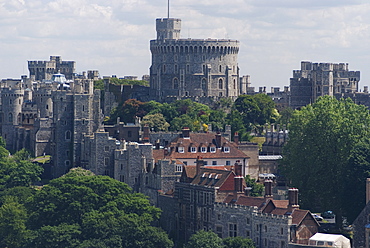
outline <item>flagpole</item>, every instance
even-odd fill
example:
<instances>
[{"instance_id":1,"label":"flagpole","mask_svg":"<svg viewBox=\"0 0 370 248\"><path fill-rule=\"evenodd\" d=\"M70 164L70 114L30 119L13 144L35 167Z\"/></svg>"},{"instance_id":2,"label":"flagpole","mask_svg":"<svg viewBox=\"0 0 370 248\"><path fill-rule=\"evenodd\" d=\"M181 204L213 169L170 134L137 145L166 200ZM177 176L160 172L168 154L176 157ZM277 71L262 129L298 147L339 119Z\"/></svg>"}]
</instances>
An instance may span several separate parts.
<instances>
[{"instance_id":1,"label":"flagpole","mask_svg":"<svg viewBox=\"0 0 370 248\"><path fill-rule=\"evenodd\" d=\"M169 6L170 8L169 4L169 0L168 1L168 20L170 15L169 14Z\"/></svg>"}]
</instances>

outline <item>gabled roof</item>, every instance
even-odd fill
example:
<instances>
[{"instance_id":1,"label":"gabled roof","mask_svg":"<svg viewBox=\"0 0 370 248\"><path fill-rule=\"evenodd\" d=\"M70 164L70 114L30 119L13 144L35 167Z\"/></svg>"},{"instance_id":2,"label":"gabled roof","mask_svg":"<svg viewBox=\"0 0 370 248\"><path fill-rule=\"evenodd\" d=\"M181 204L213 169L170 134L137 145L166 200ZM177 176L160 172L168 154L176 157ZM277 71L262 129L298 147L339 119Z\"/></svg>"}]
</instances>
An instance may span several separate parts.
<instances>
[{"instance_id":1,"label":"gabled roof","mask_svg":"<svg viewBox=\"0 0 370 248\"><path fill-rule=\"evenodd\" d=\"M249 158L245 153L238 149L234 143L229 141L223 137L220 137L221 141L220 144L217 144L216 137L216 133L190 133L189 138L178 137L170 144L168 146L168 150L169 152L166 156L166 158L187 159L195 159L200 156L203 158L215 158L213 159L222 158L229 158L240 159ZM203 152L199 149L195 152L190 151L189 147L207 147L207 152ZM208 147L216 147L215 152L210 152ZM182 147L184 148L183 152L178 152L178 147ZM229 147L229 151L225 153L223 147Z\"/></svg>"}]
</instances>

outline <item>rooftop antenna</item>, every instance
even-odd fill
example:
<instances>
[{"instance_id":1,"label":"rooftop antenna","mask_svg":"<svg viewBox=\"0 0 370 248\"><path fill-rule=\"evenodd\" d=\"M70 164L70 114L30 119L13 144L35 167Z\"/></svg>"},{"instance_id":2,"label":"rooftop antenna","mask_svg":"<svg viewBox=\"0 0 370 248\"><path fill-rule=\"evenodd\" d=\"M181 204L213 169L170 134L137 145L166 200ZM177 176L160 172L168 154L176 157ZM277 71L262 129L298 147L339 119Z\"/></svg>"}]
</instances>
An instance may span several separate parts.
<instances>
[{"instance_id":1,"label":"rooftop antenna","mask_svg":"<svg viewBox=\"0 0 370 248\"><path fill-rule=\"evenodd\" d=\"M168 16L168 20L169 19L170 13L170 3L169 2L171 1L168 0L168 12L167 10L168 14L167 12Z\"/></svg>"}]
</instances>

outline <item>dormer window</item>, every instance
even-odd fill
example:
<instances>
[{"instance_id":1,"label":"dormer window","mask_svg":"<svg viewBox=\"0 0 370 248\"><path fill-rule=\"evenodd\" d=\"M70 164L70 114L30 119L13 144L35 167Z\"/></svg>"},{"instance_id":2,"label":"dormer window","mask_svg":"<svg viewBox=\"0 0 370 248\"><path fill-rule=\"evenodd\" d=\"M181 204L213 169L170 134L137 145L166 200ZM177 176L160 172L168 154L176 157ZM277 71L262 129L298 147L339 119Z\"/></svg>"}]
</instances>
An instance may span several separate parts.
<instances>
[{"instance_id":1,"label":"dormer window","mask_svg":"<svg viewBox=\"0 0 370 248\"><path fill-rule=\"evenodd\" d=\"M202 153L206 153L207 151L207 147L201 147L201 151Z\"/></svg>"},{"instance_id":2,"label":"dormer window","mask_svg":"<svg viewBox=\"0 0 370 248\"><path fill-rule=\"evenodd\" d=\"M216 151L216 147L210 147L210 151L211 153L215 153Z\"/></svg>"},{"instance_id":3,"label":"dormer window","mask_svg":"<svg viewBox=\"0 0 370 248\"><path fill-rule=\"evenodd\" d=\"M229 153L230 152L230 148L228 147L224 147L224 151L225 153Z\"/></svg>"},{"instance_id":4,"label":"dormer window","mask_svg":"<svg viewBox=\"0 0 370 248\"><path fill-rule=\"evenodd\" d=\"M178 147L178 152L180 153L184 153L184 147Z\"/></svg>"},{"instance_id":5,"label":"dormer window","mask_svg":"<svg viewBox=\"0 0 370 248\"><path fill-rule=\"evenodd\" d=\"M196 153L197 150L196 147L192 147L190 148L191 152L192 153Z\"/></svg>"}]
</instances>

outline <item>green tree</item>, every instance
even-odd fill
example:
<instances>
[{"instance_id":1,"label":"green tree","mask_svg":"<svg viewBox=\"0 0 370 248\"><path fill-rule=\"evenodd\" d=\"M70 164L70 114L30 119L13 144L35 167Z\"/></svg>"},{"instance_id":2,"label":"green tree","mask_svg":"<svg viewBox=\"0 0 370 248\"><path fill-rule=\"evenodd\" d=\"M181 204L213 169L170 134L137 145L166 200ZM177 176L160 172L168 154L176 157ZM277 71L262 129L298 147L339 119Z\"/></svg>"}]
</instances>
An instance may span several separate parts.
<instances>
[{"instance_id":1,"label":"green tree","mask_svg":"<svg viewBox=\"0 0 370 248\"><path fill-rule=\"evenodd\" d=\"M159 220L160 210L152 206L144 195L135 193L125 184L106 176L97 176L86 173L80 168L64 176L50 181L50 183L41 188L29 201L26 205L30 215L27 224L36 236L28 247L55 247L47 246L45 242L57 244L59 241L62 247L172 247L173 243L163 231L150 225L154 221ZM41 239L44 235L48 239Z\"/></svg>"},{"instance_id":2,"label":"green tree","mask_svg":"<svg viewBox=\"0 0 370 248\"><path fill-rule=\"evenodd\" d=\"M189 240L184 247L189 248L224 248L223 240L219 237L214 232L210 231L207 232L203 230L201 230L191 236Z\"/></svg>"},{"instance_id":3,"label":"green tree","mask_svg":"<svg viewBox=\"0 0 370 248\"><path fill-rule=\"evenodd\" d=\"M370 117L368 109L364 106L353 103L350 98L338 100L328 96L318 99L314 104L304 107L300 110L293 113L289 129L289 141L284 148L282 165L281 169L292 185L300 190L300 205L314 211L333 210L337 218L337 223L341 223L342 216L351 216L359 214L345 202L361 202L363 197L354 193L352 189L345 184L352 180L363 180L369 170L368 166L362 159L355 162L354 157L362 149L367 150L364 140L369 137Z\"/></svg>"},{"instance_id":4,"label":"green tree","mask_svg":"<svg viewBox=\"0 0 370 248\"><path fill-rule=\"evenodd\" d=\"M250 175L246 175L245 178L245 180L247 187L251 187L252 188L250 192L250 196L262 196L264 191L264 186L258 183L257 183L255 179L250 178Z\"/></svg>"},{"instance_id":5,"label":"green tree","mask_svg":"<svg viewBox=\"0 0 370 248\"><path fill-rule=\"evenodd\" d=\"M22 204L18 203L14 197L9 197L5 199L5 203L0 207L0 247L15 247L13 248L21 247L25 244L28 239L30 235L29 231L26 227L27 216L27 212L25 208Z\"/></svg>"},{"instance_id":6,"label":"green tree","mask_svg":"<svg viewBox=\"0 0 370 248\"><path fill-rule=\"evenodd\" d=\"M148 124L148 126L156 132L161 131L167 131L170 124L167 122L166 121L164 117L161 113L156 113L158 114L149 114L143 117L141 124L143 125Z\"/></svg>"},{"instance_id":7,"label":"green tree","mask_svg":"<svg viewBox=\"0 0 370 248\"><path fill-rule=\"evenodd\" d=\"M0 189L4 189L19 186L30 186L34 182L40 181L40 176L43 170L43 168L37 164L31 162L29 157L29 153L22 149L14 154L13 156L4 157L0 159Z\"/></svg>"},{"instance_id":8,"label":"green tree","mask_svg":"<svg viewBox=\"0 0 370 248\"><path fill-rule=\"evenodd\" d=\"M223 242L225 246L225 247L230 248L255 248L254 242L251 239L239 237L230 237L223 239Z\"/></svg>"},{"instance_id":9,"label":"green tree","mask_svg":"<svg viewBox=\"0 0 370 248\"><path fill-rule=\"evenodd\" d=\"M237 111L241 116L244 125L247 129L247 131L252 131L253 128L260 133L262 132L262 128L264 124L274 122L276 117L275 104L270 97L264 94L257 94L255 95L242 95L238 97L233 106L233 109Z\"/></svg>"}]
</instances>

